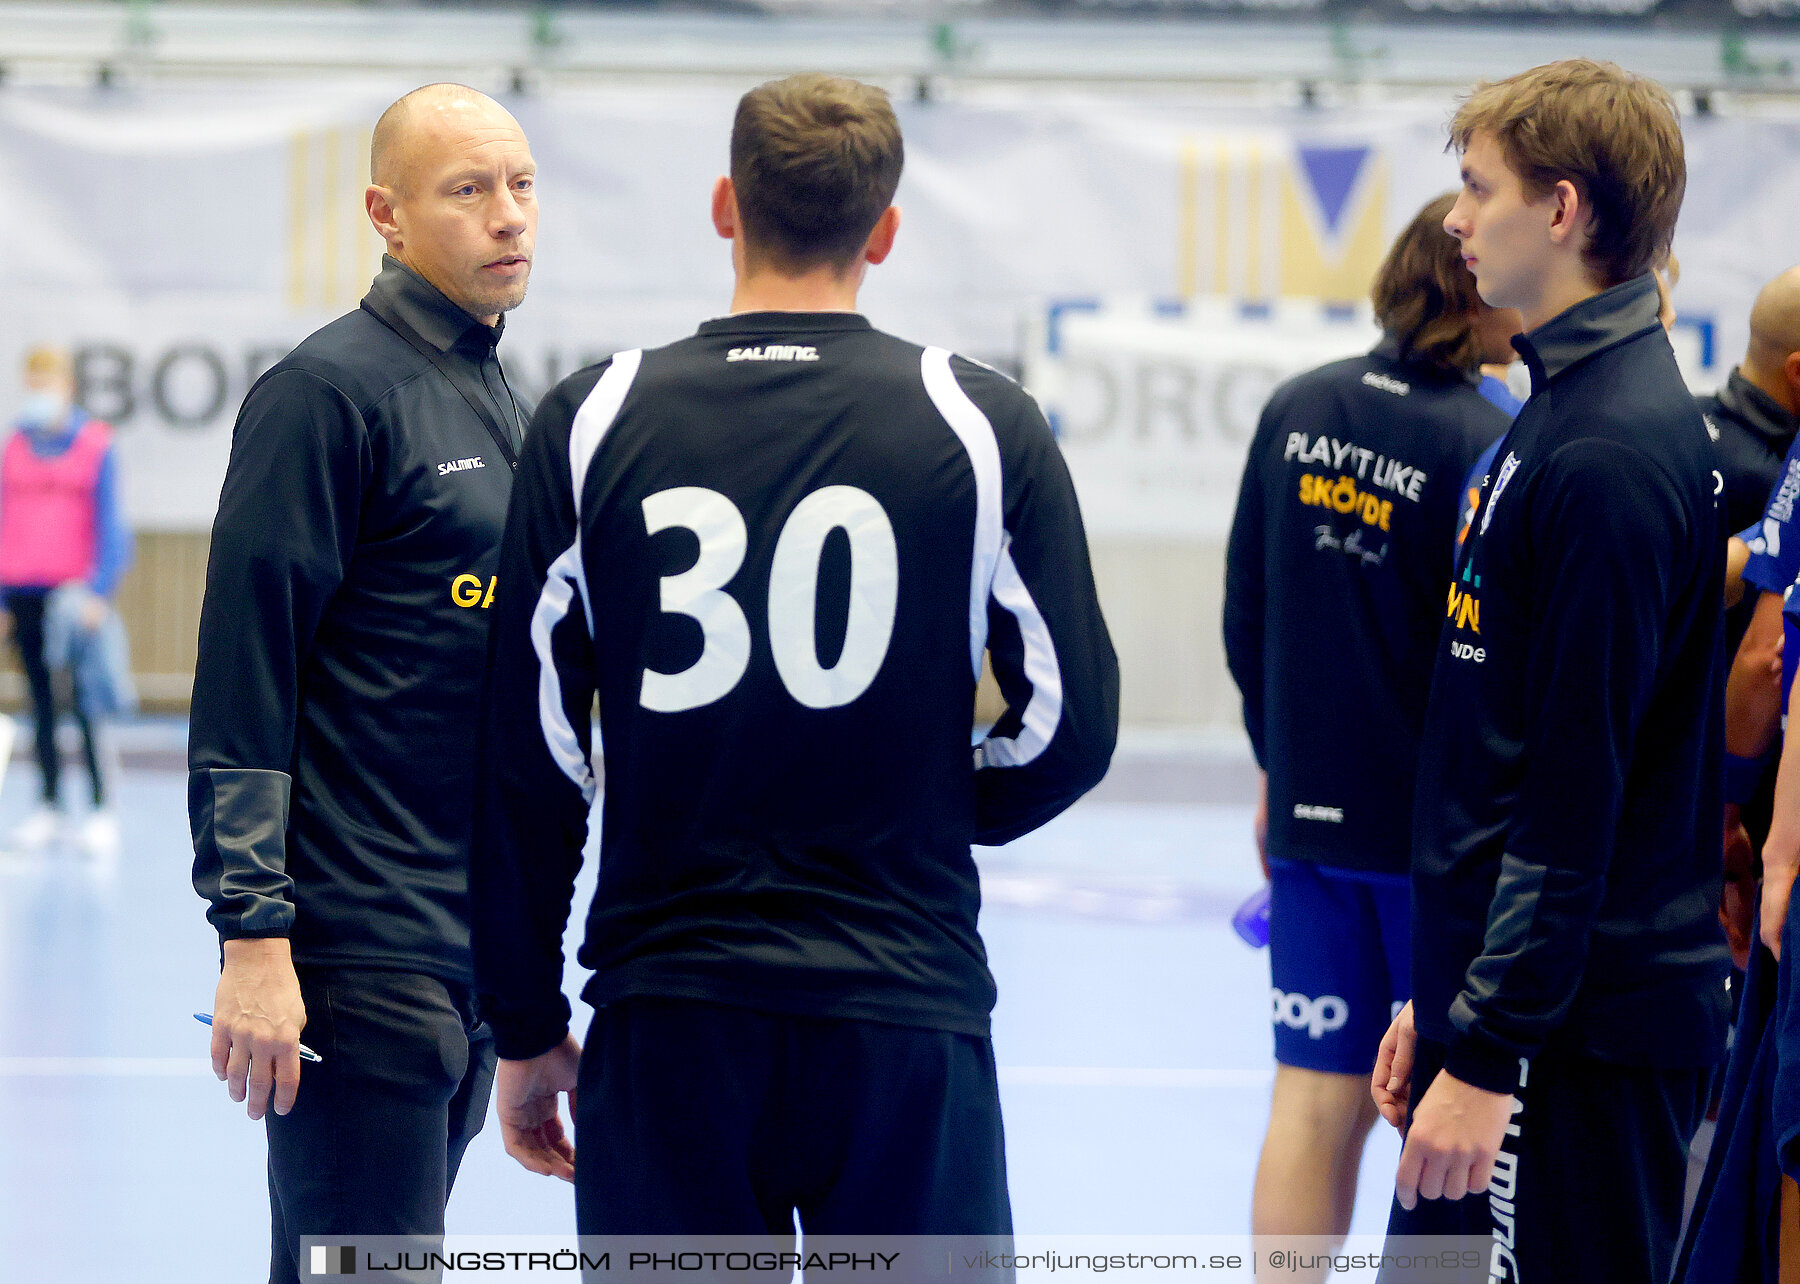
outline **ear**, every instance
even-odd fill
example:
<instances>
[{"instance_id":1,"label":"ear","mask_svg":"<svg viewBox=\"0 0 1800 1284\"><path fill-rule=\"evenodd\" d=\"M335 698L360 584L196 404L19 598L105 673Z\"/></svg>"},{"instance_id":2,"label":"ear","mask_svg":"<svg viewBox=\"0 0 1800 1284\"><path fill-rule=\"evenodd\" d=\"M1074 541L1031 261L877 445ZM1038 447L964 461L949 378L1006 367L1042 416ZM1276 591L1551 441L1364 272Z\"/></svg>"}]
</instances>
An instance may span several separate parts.
<instances>
[{"instance_id":1,"label":"ear","mask_svg":"<svg viewBox=\"0 0 1800 1284\"><path fill-rule=\"evenodd\" d=\"M1552 242L1559 245L1565 244L1574 236L1585 231L1591 216L1591 211L1572 182L1560 179L1549 195L1552 207L1549 231Z\"/></svg>"},{"instance_id":2,"label":"ear","mask_svg":"<svg viewBox=\"0 0 1800 1284\"><path fill-rule=\"evenodd\" d=\"M401 248L403 242L402 233L397 221L396 204L391 189L372 184L365 189L365 208L371 224L393 251Z\"/></svg>"},{"instance_id":3,"label":"ear","mask_svg":"<svg viewBox=\"0 0 1800 1284\"><path fill-rule=\"evenodd\" d=\"M1800 411L1800 351L1789 354L1783 361L1782 372L1786 386L1789 392L1789 404L1791 410Z\"/></svg>"},{"instance_id":4,"label":"ear","mask_svg":"<svg viewBox=\"0 0 1800 1284\"><path fill-rule=\"evenodd\" d=\"M865 244L863 256L868 263L873 265L880 264L891 252L901 221L900 207L890 205L878 219Z\"/></svg>"},{"instance_id":5,"label":"ear","mask_svg":"<svg viewBox=\"0 0 1800 1284\"><path fill-rule=\"evenodd\" d=\"M711 200L711 218L717 235L724 239L734 239L740 230L740 220L734 186L729 176L720 176L714 183Z\"/></svg>"}]
</instances>

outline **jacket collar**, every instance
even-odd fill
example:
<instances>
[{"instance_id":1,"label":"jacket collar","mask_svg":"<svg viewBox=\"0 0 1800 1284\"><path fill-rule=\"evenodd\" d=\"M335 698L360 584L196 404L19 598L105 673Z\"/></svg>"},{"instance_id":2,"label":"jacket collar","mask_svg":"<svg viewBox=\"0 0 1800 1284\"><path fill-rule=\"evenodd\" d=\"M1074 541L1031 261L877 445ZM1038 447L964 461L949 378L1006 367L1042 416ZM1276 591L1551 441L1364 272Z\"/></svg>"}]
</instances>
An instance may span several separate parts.
<instances>
[{"instance_id":1,"label":"jacket collar","mask_svg":"<svg viewBox=\"0 0 1800 1284\"><path fill-rule=\"evenodd\" d=\"M489 327L472 317L416 272L389 255L383 254L381 270L372 283L370 293L385 302L421 336L441 352L448 352L473 330L484 349L498 342L504 330L504 316L496 327Z\"/></svg>"},{"instance_id":2,"label":"jacket collar","mask_svg":"<svg viewBox=\"0 0 1800 1284\"><path fill-rule=\"evenodd\" d=\"M1514 338L1513 345L1530 369L1534 394L1577 364L1594 355L1659 328L1660 299L1653 274L1647 272L1579 302L1532 331Z\"/></svg>"},{"instance_id":3,"label":"jacket collar","mask_svg":"<svg viewBox=\"0 0 1800 1284\"><path fill-rule=\"evenodd\" d=\"M1714 394L1719 407L1739 423L1774 447L1783 450L1793 441L1800 426L1800 417L1791 414L1765 392L1743 376L1740 369L1733 369L1726 384Z\"/></svg>"}]
</instances>

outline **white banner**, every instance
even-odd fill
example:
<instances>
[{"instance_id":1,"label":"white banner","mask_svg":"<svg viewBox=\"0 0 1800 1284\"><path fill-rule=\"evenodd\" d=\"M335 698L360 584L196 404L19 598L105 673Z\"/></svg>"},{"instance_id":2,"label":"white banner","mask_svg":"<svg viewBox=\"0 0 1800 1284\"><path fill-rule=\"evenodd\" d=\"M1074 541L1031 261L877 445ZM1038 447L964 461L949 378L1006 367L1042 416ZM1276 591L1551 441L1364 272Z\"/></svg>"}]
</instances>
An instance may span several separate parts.
<instances>
[{"instance_id":1,"label":"white banner","mask_svg":"<svg viewBox=\"0 0 1800 1284\"><path fill-rule=\"evenodd\" d=\"M1042 340L1028 351L1024 377L1058 430L1090 531L1112 535L1186 538L1222 535L1229 527L1247 448L1269 395L1282 381L1303 370L1370 348L1380 335L1367 311L1334 316L1318 304L1294 303L1249 315L1224 300L1176 313L1143 306L1053 309L1041 329Z\"/></svg>"},{"instance_id":2,"label":"white banner","mask_svg":"<svg viewBox=\"0 0 1800 1284\"><path fill-rule=\"evenodd\" d=\"M1263 307L1210 297L1185 306L1124 302L1055 304L1028 330L1022 375L1061 438L1090 532L1110 536L1201 541L1221 539L1229 529L1248 448L1269 395L1292 375L1372 348L1381 336L1368 307L1344 308L1298 298ZM1704 361L1705 334L1698 324L1678 323L1671 337L1691 386L1710 389L1721 373ZM1511 375L1521 394L1529 388L1521 365Z\"/></svg>"},{"instance_id":3,"label":"white banner","mask_svg":"<svg viewBox=\"0 0 1800 1284\"><path fill-rule=\"evenodd\" d=\"M899 103L908 151L897 252L869 276L863 308L884 329L1006 363L1026 355L1047 399L1086 398L1057 408L1100 531L1195 535L1215 528L1246 427L1275 378L1368 339L1366 323L1335 321L1267 330L1192 306L1171 335L1158 334L1154 302L1087 317L1059 305L1072 369L1052 373L1043 300L1310 300L1301 310L1358 304L1392 233L1427 198L1454 185L1455 163L1441 150L1448 100L1403 102L1322 112L1019 90L967 102ZM369 127L382 108L411 84L326 80L76 93L0 87L0 230L16 253L0 327L0 415L16 394L19 355L33 342L68 342L80 355L83 399L119 427L128 515L141 527L204 528L210 521L237 405L252 378L309 331L357 303L376 267L381 247L361 212ZM669 341L729 304L729 255L706 218L709 183L725 167L730 118L740 86L551 91L512 102L540 162L542 227L530 299L509 320L503 356L522 388L536 394L557 377L616 348ZM1688 122L1689 196L1677 247L1685 270L1678 296L1697 359L1710 349L1714 382L1741 351L1753 292L1796 257L1789 212L1800 205L1800 125L1785 120L1712 118Z\"/></svg>"}]
</instances>

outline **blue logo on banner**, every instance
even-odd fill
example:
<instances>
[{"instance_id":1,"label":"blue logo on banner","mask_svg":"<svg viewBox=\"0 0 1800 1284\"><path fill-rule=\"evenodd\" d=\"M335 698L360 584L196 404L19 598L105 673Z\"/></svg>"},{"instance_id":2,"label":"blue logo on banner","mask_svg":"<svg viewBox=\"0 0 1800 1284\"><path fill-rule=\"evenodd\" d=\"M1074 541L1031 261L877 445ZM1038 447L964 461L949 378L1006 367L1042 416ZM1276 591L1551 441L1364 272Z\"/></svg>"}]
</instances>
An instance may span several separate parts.
<instances>
[{"instance_id":1,"label":"blue logo on banner","mask_svg":"<svg viewBox=\"0 0 1800 1284\"><path fill-rule=\"evenodd\" d=\"M1369 147L1302 147L1298 149L1302 168L1307 177L1325 226L1330 235L1336 236L1356 182L1371 151Z\"/></svg>"}]
</instances>

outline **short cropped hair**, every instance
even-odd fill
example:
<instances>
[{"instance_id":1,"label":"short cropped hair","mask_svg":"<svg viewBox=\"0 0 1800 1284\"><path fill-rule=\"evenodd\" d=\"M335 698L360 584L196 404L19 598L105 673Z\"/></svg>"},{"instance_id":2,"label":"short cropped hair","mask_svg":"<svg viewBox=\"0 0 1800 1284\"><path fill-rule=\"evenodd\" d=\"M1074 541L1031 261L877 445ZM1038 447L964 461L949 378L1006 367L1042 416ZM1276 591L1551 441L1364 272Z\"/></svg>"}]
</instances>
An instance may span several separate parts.
<instances>
[{"instance_id":1,"label":"short cropped hair","mask_svg":"<svg viewBox=\"0 0 1800 1284\"><path fill-rule=\"evenodd\" d=\"M763 84L744 95L738 104L730 144L731 173L748 254L753 263L767 260L783 271L801 271L827 264L843 270L854 263L874 226L894 199L905 156L899 126L885 91L847 78L809 73Z\"/></svg>"},{"instance_id":2,"label":"short cropped hair","mask_svg":"<svg viewBox=\"0 0 1800 1284\"><path fill-rule=\"evenodd\" d=\"M1669 93L1655 81L1626 72L1610 62L1567 60L1540 66L1498 82L1481 84L1462 102L1450 126L1450 144L1462 152L1476 133L1491 134L1532 200L1547 196L1561 179L1570 181L1593 214L1584 258L1601 284L1609 287L1645 273L1669 252L1685 189L1684 149L1677 111Z\"/></svg>"},{"instance_id":3,"label":"short cropped hair","mask_svg":"<svg viewBox=\"0 0 1800 1284\"><path fill-rule=\"evenodd\" d=\"M1443 227L1457 194L1448 192L1427 203L1396 238L1378 272L1371 294L1375 317L1384 330L1399 344L1401 360L1434 365L1448 372L1465 373L1475 368L1480 359L1480 341L1476 321L1483 307L1473 275L1462 261L1460 244Z\"/></svg>"}]
</instances>

